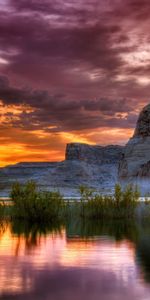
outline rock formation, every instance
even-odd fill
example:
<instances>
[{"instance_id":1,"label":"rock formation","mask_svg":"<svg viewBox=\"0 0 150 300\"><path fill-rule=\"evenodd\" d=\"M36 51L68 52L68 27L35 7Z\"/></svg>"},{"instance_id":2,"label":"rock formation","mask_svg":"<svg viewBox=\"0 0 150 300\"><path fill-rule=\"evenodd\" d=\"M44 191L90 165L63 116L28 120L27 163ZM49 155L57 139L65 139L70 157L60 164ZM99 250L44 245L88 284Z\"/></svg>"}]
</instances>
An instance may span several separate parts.
<instances>
[{"instance_id":1,"label":"rock formation","mask_svg":"<svg viewBox=\"0 0 150 300\"><path fill-rule=\"evenodd\" d=\"M78 193L78 189L80 185L85 185L93 188L99 191L106 192L111 192L117 180L117 173L119 160L121 156L122 150L122 146L109 146L105 147L97 146L85 145L87 144L72 143L67 145L66 150L66 160L62 162L50 163L21 163L3 168L0 169L0 185L2 193L8 194L10 190L12 183L18 180L18 181L23 183L29 180L34 180L40 188L48 190L55 189L59 190L66 196L76 196Z\"/></svg>"},{"instance_id":2,"label":"rock formation","mask_svg":"<svg viewBox=\"0 0 150 300\"><path fill-rule=\"evenodd\" d=\"M67 144L65 159L63 162L49 163L21 163L3 168L0 168L0 194L8 195L13 182L18 181L24 183L29 180L34 180L41 189L50 190L57 189L66 196L74 196L78 195L77 190L80 185L84 185L92 187L98 191L105 192L112 192L115 184L119 180L123 185L129 183L135 183L139 185L143 193L150 192L149 184L150 186L150 103L142 111L139 116L134 134L125 147L111 145L106 147L75 143Z\"/></svg>"},{"instance_id":3,"label":"rock formation","mask_svg":"<svg viewBox=\"0 0 150 300\"><path fill-rule=\"evenodd\" d=\"M149 188L150 180L150 104L145 107L144 107L139 116L134 134L127 144L124 151L124 154L122 154L122 158L119 164L119 178L120 182L124 184L127 183L131 183L138 184L140 187L143 193L146 192L150 191L150 186Z\"/></svg>"},{"instance_id":4,"label":"rock formation","mask_svg":"<svg viewBox=\"0 0 150 300\"><path fill-rule=\"evenodd\" d=\"M66 145L66 152L65 156L66 160L76 160L83 161L94 164L101 164L99 165L106 164L113 164L118 163L121 157L123 148L122 146L115 145L111 145L103 147L102 146L94 145L96 146L86 144L76 143L71 143Z\"/></svg>"}]
</instances>

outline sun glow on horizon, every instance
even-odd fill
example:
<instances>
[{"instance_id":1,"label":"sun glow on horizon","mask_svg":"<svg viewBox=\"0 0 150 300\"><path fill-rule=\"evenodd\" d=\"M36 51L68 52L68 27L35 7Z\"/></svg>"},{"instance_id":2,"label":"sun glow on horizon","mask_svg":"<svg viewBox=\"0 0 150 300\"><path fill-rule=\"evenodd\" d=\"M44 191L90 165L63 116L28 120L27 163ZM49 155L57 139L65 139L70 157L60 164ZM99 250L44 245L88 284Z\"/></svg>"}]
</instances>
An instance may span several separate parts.
<instances>
[{"instance_id":1,"label":"sun glow on horizon","mask_svg":"<svg viewBox=\"0 0 150 300\"><path fill-rule=\"evenodd\" d=\"M101 128L89 131L88 130L72 132L60 132L56 133L52 132L46 132L43 130L26 131L22 129L18 129L10 128L6 135L5 131L4 129L3 135L0 139L1 144L0 147L0 167L21 162L26 162L61 161L65 159L65 152L66 144L71 143L84 143L94 145L98 145L119 144L124 145L133 134L133 129L107 128Z\"/></svg>"}]
</instances>

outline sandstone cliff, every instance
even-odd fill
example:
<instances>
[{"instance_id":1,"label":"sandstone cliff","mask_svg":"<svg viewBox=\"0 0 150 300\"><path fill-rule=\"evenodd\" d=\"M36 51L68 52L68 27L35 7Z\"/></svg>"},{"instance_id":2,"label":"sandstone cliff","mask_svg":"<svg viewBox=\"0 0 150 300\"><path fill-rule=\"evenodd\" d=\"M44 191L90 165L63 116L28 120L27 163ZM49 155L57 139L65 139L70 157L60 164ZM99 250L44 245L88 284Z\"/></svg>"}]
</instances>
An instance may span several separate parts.
<instances>
[{"instance_id":1,"label":"sandstone cliff","mask_svg":"<svg viewBox=\"0 0 150 300\"><path fill-rule=\"evenodd\" d=\"M55 189L59 190L66 196L74 196L78 194L78 187L81 185L85 185L93 188L99 191L104 192L111 192L117 180L118 163L121 156L122 150L122 146L109 146L105 147L97 146L85 145L87 144L72 143L67 145L66 150L66 160L62 162L50 163L21 163L3 168L0 169L0 184L1 190L4 193L8 194L11 187L12 183L18 180L23 183L29 180L34 180L40 188L48 190Z\"/></svg>"},{"instance_id":2,"label":"sandstone cliff","mask_svg":"<svg viewBox=\"0 0 150 300\"><path fill-rule=\"evenodd\" d=\"M120 159L122 154L123 148L122 146L115 145L111 145L103 147L102 146L94 145L96 146L86 144L76 143L71 143L66 145L66 152L65 156L66 160L78 160L83 161L94 164L117 164Z\"/></svg>"},{"instance_id":3,"label":"sandstone cliff","mask_svg":"<svg viewBox=\"0 0 150 300\"><path fill-rule=\"evenodd\" d=\"M0 194L8 195L13 182L18 181L24 183L29 180L34 180L41 189L50 190L54 189L59 190L66 196L74 196L78 194L77 190L80 185L84 185L92 187L98 191L105 192L112 192L115 184L118 180L124 185L128 183L133 183L139 185L143 194L146 192L150 192L150 116L150 103L142 111L139 116L134 134L125 147L111 145L106 147L75 143L68 144L66 148L65 160L63 162L49 163L20 163L12 166L8 166L4 168L0 168Z\"/></svg>"},{"instance_id":4,"label":"sandstone cliff","mask_svg":"<svg viewBox=\"0 0 150 300\"><path fill-rule=\"evenodd\" d=\"M139 116L134 134L132 138L130 139L125 148L124 153L121 160L119 164L119 172L118 170L119 178L120 182L124 184L129 182L130 183L138 184L140 187L143 193L146 192L150 191L149 185L150 183L150 104L143 108L143 109Z\"/></svg>"}]
</instances>

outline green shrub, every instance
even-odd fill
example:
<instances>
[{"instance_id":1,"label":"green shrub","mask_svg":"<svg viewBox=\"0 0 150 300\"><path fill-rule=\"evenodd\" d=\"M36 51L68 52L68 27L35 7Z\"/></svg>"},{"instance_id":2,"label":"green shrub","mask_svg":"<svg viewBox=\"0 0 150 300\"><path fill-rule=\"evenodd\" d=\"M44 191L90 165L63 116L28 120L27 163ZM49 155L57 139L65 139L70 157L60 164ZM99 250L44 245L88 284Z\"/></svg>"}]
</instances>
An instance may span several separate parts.
<instances>
[{"instance_id":1,"label":"green shrub","mask_svg":"<svg viewBox=\"0 0 150 300\"><path fill-rule=\"evenodd\" d=\"M137 188L130 185L128 185L123 191L118 183L115 187L115 191L113 196L106 195L96 194L94 190L88 188L83 186L80 187L80 192L81 198L79 202L71 203L70 202L66 203L58 192L44 192L38 191L34 182L30 181L23 185L19 183L15 183L12 187L11 198L13 202L12 211L12 216L19 218L30 220L41 220L42 222L46 220L52 220L62 216L66 218L73 216L80 216L88 218L92 218L101 219L106 217L109 218L128 218L134 216L136 207L138 202L139 193Z\"/></svg>"},{"instance_id":2,"label":"green shrub","mask_svg":"<svg viewBox=\"0 0 150 300\"><path fill-rule=\"evenodd\" d=\"M34 182L30 181L23 185L19 183L15 183L12 187L11 195L10 195L13 202L12 213L14 217L31 220L50 220L59 217L61 213L64 202L62 196L57 192L44 192L38 191Z\"/></svg>"},{"instance_id":3,"label":"green shrub","mask_svg":"<svg viewBox=\"0 0 150 300\"><path fill-rule=\"evenodd\" d=\"M139 193L137 187L133 188L130 184L124 189L126 190L122 190L120 185L116 184L115 188L115 192L113 196L109 196L109 195L104 196L99 194L95 194L91 189L89 190L85 187L81 187L80 190L81 199L80 210L80 214L82 217L97 218L102 218L106 217L113 218L128 218L133 216L138 202L137 202L139 195Z\"/></svg>"}]
</instances>

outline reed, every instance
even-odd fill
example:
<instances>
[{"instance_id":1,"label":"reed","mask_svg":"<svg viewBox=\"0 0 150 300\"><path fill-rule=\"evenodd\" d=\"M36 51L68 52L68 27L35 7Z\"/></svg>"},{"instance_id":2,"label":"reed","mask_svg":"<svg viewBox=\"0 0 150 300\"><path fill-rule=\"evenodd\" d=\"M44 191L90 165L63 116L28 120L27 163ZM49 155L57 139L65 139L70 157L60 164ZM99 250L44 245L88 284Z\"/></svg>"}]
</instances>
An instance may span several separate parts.
<instances>
[{"instance_id":1,"label":"reed","mask_svg":"<svg viewBox=\"0 0 150 300\"><path fill-rule=\"evenodd\" d=\"M12 187L11 195L10 195L13 202L12 211L12 216L16 218L20 218L23 219L43 221L44 220L52 220L57 218L60 217L63 210L64 204L63 197L58 193L60 192L48 192L38 191L35 183L31 181L25 184L15 183Z\"/></svg>"},{"instance_id":2,"label":"reed","mask_svg":"<svg viewBox=\"0 0 150 300\"><path fill-rule=\"evenodd\" d=\"M126 186L126 187L123 191L119 184L116 184L115 188L115 192L113 196L106 195L96 194L92 190L85 187L80 187L81 202L80 207L80 214L82 217L95 218L129 218L134 216L135 212L135 208L136 208L138 204L139 192L137 188L130 185Z\"/></svg>"},{"instance_id":3,"label":"reed","mask_svg":"<svg viewBox=\"0 0 150 300\"><path fill-rule=\"evenodd\" d=\"M66 203L60 193L56 192L47 192L39 191L36 186L34 182L30 181L25 184L16 183L12 186L11 197L13 202L12 211L12 217L17 218L37 221L53 220L61 217L65 219L69 218L77 218L79 217L100 219L107 218L111 219L115 218L119 219L123 218L132 218L135 214L136 208L138 204L139 193L137 188L129 185L123 190L119 184L116 184L115 189L114 195L113 196L97 194L93 190L83 186L80 187L80 193L81 197L80 201L76 201L73 203Z\"/></svg>"}]
</instances>

